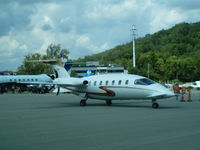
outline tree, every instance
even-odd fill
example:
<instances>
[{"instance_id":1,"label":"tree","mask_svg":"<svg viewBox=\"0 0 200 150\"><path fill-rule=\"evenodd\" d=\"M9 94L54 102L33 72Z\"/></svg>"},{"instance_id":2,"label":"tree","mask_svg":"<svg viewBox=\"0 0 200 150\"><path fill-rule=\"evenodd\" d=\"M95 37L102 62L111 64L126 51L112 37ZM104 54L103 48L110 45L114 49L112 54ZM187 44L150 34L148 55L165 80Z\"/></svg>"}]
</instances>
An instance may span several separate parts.
<instances>
[{"instance_id":1,"label":"tree","mask_svg":"<svg viewBox=\"0 0 200 150\"><path fill-rule=\"evenodd\" d=\"M58 59L63 58L64 59L68 59L68 57L69 51L66 49L61 49L61 48L60 44L56 45L52 44L50 44L47 49L46 52L47 53L46 56L50 59Z\"/></svg>"},{"instance_id":2,"label":"tree","mask_svg":"<svg viewBox=\"0 0 200 150\"><path fill-rule=\"evenodd\" d=\"M166 65L165 72L169 80L171 80L178 79L181 73L180 72L180 68L181 62L179 58L176 57L178 56L170 56L166 61Z\"/></svg>"},{"instance_id":3,"label":"tree","mask_svg":"<svg viewBox=\"0 0 200 150\"><path fill-rule=\"evenodd\" d=\"M32 60L40 60L44 59L44 56L38 53L34 53L34 54L26 56L25 56L24 60L22 64L18 69L18 72L16 73L20 74L29 75L27 74L33 75L40 74L49 73L53 73L51 68L50 67L50 66L44 64L38 63L29 62Z\"/></svg>"}]
</instances>

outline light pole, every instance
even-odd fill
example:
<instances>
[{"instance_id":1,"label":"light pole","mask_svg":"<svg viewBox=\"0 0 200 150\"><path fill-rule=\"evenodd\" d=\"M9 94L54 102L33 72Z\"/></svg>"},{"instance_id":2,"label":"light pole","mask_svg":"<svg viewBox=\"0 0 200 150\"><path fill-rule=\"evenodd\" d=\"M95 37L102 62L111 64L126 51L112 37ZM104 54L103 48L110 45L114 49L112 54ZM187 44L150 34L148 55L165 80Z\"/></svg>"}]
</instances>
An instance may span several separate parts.
<instances>
[{"instance_id":1,"label":"light pole","mask_svg":"<svg viewBox=\"0 0 200 150\"><path fill-rule=\"evenodd\" d=\"M133 50L132 48L133 54L133 65L134 69L136 66L135 53L135 36L136 34L135 33L136 29L134 25L132 25L132 27L131 31L133 32L132 35L132 41L133 39L132 44L133 44L132 46Z\"/></svg>"}]
</instances>

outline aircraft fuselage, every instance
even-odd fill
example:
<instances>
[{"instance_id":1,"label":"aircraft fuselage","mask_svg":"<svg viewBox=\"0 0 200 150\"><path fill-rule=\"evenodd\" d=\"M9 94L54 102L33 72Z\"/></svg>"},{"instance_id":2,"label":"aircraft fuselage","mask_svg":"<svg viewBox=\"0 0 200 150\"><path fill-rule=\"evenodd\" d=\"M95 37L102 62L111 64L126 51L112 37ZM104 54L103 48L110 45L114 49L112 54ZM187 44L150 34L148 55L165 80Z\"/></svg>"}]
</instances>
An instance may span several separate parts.
<instances>
[{"instance_id":1,"label":"aircraft fuselage","mask_svg":"<svg viewBox=\"0 0 200 150\"><path fill-rule=\"evenodd\" d=\"M170 90L166 88L162 85L151 80L141 76L125 74L110 75L106 74L108 75L98 75L87 77L82 78L83 81L88 81L88 84L86 85L72 87L63 85L62 87L72 91L74 94L78 95L82 95L86 94L88 98L97 99L107 100L108 99L116 100L137 99L158 99L170 97L175 95Z\"/></svg>"}]
</instances>

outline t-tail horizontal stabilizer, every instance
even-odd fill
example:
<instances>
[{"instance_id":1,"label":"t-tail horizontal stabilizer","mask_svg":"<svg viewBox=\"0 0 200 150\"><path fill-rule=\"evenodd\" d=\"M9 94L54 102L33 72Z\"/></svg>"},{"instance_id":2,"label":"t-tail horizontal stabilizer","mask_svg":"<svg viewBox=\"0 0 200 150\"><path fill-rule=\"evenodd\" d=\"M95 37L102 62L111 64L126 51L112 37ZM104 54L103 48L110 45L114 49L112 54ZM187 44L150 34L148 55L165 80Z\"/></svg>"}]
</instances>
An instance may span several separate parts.
<instances>
[{"instance_id":1,"label":"t-tail horizontal stabilizer","mask_svg":"<svg viewBox=\"0 0 200 150\"><path fill-rule=\"evenodd\" d=\"M38 62L51 65L54 69L56 76L56 78L69 78L70 76L69 74L63 66L62 61L59 59L55 60L37 60L27 61L30 62Z\"/></svg>"}]
</instances>

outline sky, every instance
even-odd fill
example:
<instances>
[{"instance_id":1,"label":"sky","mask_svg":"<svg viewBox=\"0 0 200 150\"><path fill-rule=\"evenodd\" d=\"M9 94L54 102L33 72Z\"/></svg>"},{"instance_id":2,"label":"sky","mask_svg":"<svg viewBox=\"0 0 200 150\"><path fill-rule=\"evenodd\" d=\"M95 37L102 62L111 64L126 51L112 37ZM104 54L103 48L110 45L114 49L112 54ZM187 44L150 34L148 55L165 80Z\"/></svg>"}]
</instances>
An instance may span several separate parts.
<instances>
[{"instance_id":1,"label":"sky","mask_svg":"<svg viewBox=\"0 0 200 150\"><path fill-rule=\"evenodd\" d=\"M142 37L147 34L151 34L163 29L168 29L179 23L186 22L191 23L200 21L200 0L117 0L0 0L0 71L9 70L16 71L23 61L25 56L38 52L38 53L45 54L47 47L51 44L60 44L62 48L70 50L69 58L72 59L82 58L82 57L98 53L128 42L132 41L132 35L131 31L133 24L136 28L137 37Z\"/></svg>"}]
</instances>

